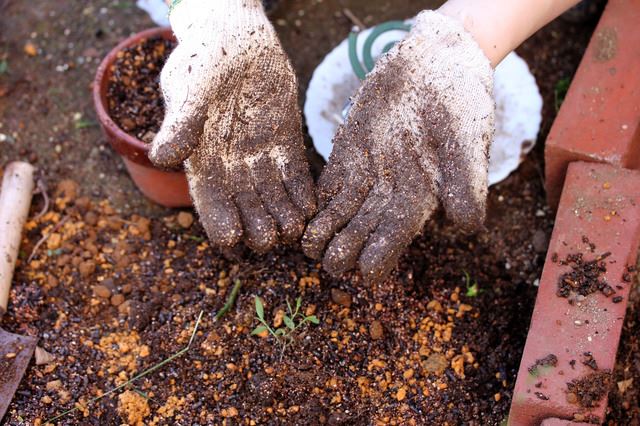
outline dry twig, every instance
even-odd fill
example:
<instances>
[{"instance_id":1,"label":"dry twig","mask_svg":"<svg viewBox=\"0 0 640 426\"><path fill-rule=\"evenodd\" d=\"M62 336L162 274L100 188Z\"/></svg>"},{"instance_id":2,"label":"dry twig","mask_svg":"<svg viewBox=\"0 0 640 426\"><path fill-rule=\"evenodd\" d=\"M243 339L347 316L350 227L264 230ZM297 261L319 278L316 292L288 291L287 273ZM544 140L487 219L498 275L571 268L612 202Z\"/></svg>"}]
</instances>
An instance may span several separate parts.
<instances>
[{"instance_id":1,"label":"dry twig","mask_svg":"<svg viewBox=\"0 0 640 426\"><path fill-rule=\"evenodd\" d=\"M47 241L49 237L59 229L69 218L69 216L66 216L56 224L47 235L43 236L35 245L28 259L27 258L27 263L30 263L33 259L37 251L42 244Z\"/></svg>"},{"instance_id":2,"label":"dry twig","mask_svg":"<svg viewBox=\"0 0 640 426\"><path fill-rule=\"evenodd\" d=\"M343 14L352 22L352 24L358 27L358 31L363 31L366 27L362 21L349 9L348 8L344 8L343 10Z\"/></svg>"},{"instance_id":3,"label":"dry twig","mask_svg":"<svg viewBox=\"0 0 640 426\"><path fill-rule=\"evenodd\" d=\"M38 179L37 184L37 190L34 194L42 194L44 201L44 205L41 211L35 216L33 220L37 221L47 213L49 209L50 203L50 199L48 196L46 184L40 179Z\"/></svg>"}]
</instances>

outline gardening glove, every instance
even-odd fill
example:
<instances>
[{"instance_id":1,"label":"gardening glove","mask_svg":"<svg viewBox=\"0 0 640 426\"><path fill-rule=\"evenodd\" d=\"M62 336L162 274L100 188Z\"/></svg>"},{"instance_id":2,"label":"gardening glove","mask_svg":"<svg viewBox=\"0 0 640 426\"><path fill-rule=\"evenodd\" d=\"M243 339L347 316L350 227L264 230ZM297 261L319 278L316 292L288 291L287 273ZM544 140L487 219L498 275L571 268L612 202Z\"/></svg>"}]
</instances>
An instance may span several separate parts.
<instances>
[{"instance_id":1,"label":"gardening glove","mask_svg":"<svg viewBox=\"0 0 640 426\"><path fill-rule=\"evenodd\" d=\"M432 11L425 11L418 15L414 27L406 38L382 57L355 96L350 112L334 138L334 148L318 185L320 212L309 225L303 237L303 249L309 257L323 260L324 268L334 276L355 267L357 262L366 279L383 278L396 263L402 253L440 204L452 220L461 227L470 230L480 227L484 220L487 194L488 152L494 129L493 72L489 61L473 38L458 21Z\"/></svg>"},{"instance_id":2,"label":"gardening glove","mask_svg":"<svg viewBox=\"0 0 640 426\"><path fill-rule=\"evenodd\" d=\"M151 148L150 157L155 164L165 167L173 167L184 162L192 197L202 223L212 243L224 247L232 247L242 240L250 247L259 251L266 251L279 241L287 243L297 240L304 230L305 223L315 212L314 188L304 150L300 112L297 100L297 80L272 26L265 15L260 0L182 0L175 3L169 18L179 43L161 72L161 84L166 104L166 116Z\"/></svg>"}]
</instances>

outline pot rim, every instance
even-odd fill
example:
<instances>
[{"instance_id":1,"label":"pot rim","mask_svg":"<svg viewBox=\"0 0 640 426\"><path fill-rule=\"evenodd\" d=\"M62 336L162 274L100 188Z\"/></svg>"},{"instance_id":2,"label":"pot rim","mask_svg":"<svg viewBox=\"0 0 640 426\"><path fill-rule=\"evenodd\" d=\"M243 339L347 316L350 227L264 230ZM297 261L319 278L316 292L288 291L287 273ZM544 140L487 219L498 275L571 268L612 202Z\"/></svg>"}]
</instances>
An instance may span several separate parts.
<instances>
[{"instance_id":1,"label":"pot rim","mask_svg":"<svg viewBox=\"0 0 640 426\"><path fill-rule=\"evenodd\" d=\"M115 134L115 136L142 153L147 156L150 149L150 144L144 142L120 128L113 120L108 111L106 103L106 96L102 97L102 89L108 82L107 78L109 73L110 66L114 63L118 53L127 48L139 43L141 40L159 36L176 40L170 27L154 27L134 34L126 38L109 51L100 64L97 69L92 89L94 105L96 110L97 117L103 126Z\"/></svg>"}]
</instances>

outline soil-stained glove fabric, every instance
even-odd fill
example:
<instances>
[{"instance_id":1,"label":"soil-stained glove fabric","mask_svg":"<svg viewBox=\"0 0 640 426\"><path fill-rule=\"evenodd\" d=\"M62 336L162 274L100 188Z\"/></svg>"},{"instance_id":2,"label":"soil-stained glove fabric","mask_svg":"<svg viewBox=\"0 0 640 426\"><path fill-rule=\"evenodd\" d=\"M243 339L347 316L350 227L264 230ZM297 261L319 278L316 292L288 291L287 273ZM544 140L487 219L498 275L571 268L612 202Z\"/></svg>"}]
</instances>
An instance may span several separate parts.
<instances>
[{"instance_id":1,"label":"soil-stained glove fabric","mask_svg":"<svg viewBox=\"0 0 640 426\"><path fill-rule=\"evenodd\" d=\"M481 226L485 217L489 145L493 137L495 105L492 97L493 71L488 60L472 37L459 22L431 10L418 15L415 26L407 37L381 58L355 96L348 116L334 138L334 149L319 182L319 213L309 225L303 238L303 248L308 256L323 260L325 269L335 275L358 266L366 279L381 279L396 265L399 257L441 203L450 218L462 227L471 230Z\"/></svg>"},{"instance_id":2,"label":"soil-stained glove fabric","mask_svg":"<svg viewBox=\"0 0 640 426\"><path fill-rule=\"evenodd\" d=\"M297 79L272 26L264 14L260 0L181 0L171 13L170 20L179 43L161 72L161 85L166 103L166 115L160 131L153 142L150 157L153 162L164 167L175 167L184 161L192 197L202 223L212 243L224 247L231 247L242 241L255 250L266 251L279 242L289 243L298 239L304 230L306 220L313 216L316 207L314 188L304 150L300 112L297 100Z\"/></svg>"}]
</instances>

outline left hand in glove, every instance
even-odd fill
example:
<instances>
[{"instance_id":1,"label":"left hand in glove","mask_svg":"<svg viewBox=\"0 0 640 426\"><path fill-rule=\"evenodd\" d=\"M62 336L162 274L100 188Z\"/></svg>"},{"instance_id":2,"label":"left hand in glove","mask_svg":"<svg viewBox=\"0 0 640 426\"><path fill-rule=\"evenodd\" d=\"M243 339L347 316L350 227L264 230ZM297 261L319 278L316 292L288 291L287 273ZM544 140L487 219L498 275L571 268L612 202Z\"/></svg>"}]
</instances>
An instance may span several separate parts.
<instances>
[{"instance_id":1,"label":"left hand in glove","mask_svg":"<svg viewBox=\"0 0 640 426\"><path fill-rule=\"evenodd\" d=\"M422 229L440 203L444 207L449 217L462 227L469 229L478 228L484 221L487 190L488 148L493 136L494 104L492 97L493 72L489 61L473 38L458 21L435 12L421 12L409 35L380 60L356 95L346 121L334 137L334 149L319 182L320 212L306 229L303 239L304 252L312 258L323 258L324 268L337 275L358 265L366 279L383 278L396 263L405 248Z\"/></svg>"},{"instance_id":2,"label":"left hand in glove","mask_svg":"<svg viewBox=\"0 0 640 426\"><path fill-rule=\"evenodd\" d=\"M217 246L231 247L242 241L254 250L267 251L279 242L289 243L297 240L304 230L306 220L315 213L315 192L304 149L300 111L297 100L298 90L296 77L273 28L265 14L260 0L182 0L176 3L169 18L179 43L162 70L161 85L167 106L165 119L151 149L150 158L158 165L172 167L184 161L191 194L200 219L212 243Z\"/></svg>"}]
</instances>

